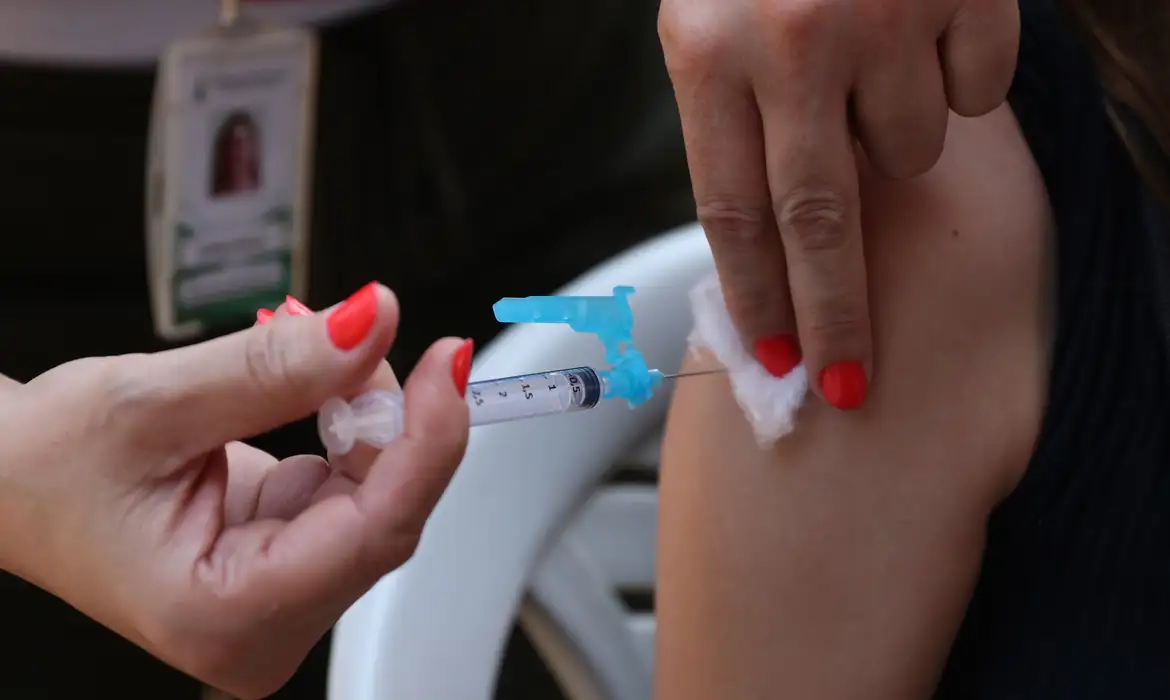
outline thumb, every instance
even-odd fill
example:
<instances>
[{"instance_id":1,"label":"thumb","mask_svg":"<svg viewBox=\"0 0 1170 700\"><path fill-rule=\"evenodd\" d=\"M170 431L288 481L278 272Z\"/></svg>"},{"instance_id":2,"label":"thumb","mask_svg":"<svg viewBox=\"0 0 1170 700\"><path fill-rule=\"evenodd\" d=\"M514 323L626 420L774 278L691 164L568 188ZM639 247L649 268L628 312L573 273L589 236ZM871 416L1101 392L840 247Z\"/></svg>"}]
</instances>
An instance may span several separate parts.
<instances>
[{"instance_id":1,"label":"thumb","mask_svg":"<svg viewBox=\"0 0 1170 700\"><path fill-rule=\"evenodd\" d=\"M394 341L399 317L397 301L388 288L372 282L329 311L309 316L278 315L269 323L214 340L154 355L152 376L162 377L171 387L158 414L165 429L180 430L186 445L194 438L199 449L211 449L231 441L250 437L311 415L330 397L352 395L377 369Z\"/></svg>"},{"instance_id":2,"label":"thumb","mask_svg":"<svg viewBox=\"0 0 1170 700\"><path fill-rule=\"evenodd\" d=\"M426 522L454 474L467 446L469 419L464 393L472 343L451 338L437 341L420 360L404 387L406 431L381 452L365 481L350 492L324 496L289 522L255 521L228 530L217 545L220 554L209 558L230 568L236 580L263 597L265 610L274 605L281 615L301 618L302 628L320 624L314 635L329 628L350 605L388 572L403 564L414 553Z\"/></svg>"}]
</instances>

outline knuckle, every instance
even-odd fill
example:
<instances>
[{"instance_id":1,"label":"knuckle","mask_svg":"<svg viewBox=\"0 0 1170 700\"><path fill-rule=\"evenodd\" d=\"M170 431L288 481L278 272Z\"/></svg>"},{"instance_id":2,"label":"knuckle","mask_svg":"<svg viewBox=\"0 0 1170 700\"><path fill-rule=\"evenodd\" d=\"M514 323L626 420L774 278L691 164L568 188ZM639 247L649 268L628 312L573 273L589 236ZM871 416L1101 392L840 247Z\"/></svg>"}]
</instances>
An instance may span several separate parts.
<instances>
[{"instance_id":1,"label":"knuckle","mask_svg":"<svg viewBox=\"0 0 1170 700\"><path fill-rule=\"evenodd\" d=\"M727 32L722 29L723 20L713 12L694 9L693 3L663 2L658 17L658 31L669 73L676 80L697 77L721 62L729 45Z\"/></svg>"},{"instance_id":2,"label":"knuckle","mask_svg":"<svg viewBox=\"0 0 1170 700\"><path fill-rule=\"evenodd\" d=\"M865 24L867 37L874 40L897 41L902 40L906 35L906 31L910 25L909 11L920 9L916 4L903 2L872 2L862 4L861 9L866 10Z\"/></svg>"},{"instance_id":3,"label":"knuckle","mask_svg":"<svg viewBox=\"0 0 1170 700\"><path fill-rule=\"evenodd\" d=\"M697 216L707 235L729 244L750 245L759 241L772 222L773 212L766 206L752 205L743 200L732 198L711 198L700 202L697 208Z\"/></svg>"},{"instance_id":4,"label":"knuckle","mask_svg":"<svg viewBox=\"0 0 1170 700\"><path fill-rule=\"evenodd\" d=\"M767 28L769 35L774 37L791 52L795 51L797 56L805 48L819 44L837 21L836 3L825 0L758 0L757 13L762 24Z\"/></svg>"},{"instance_id":5,"label":"knuckle","mask_svg":"<svg viewBox=\"0 0 1170 700\"><path fill-rule=\"evenodd\" d=\"M277 395L281 386L295 391L308 390L307 386L298 386L295 373L291 371L293 364L287 344L281 342L275 323L252 329L244 345L244 363L247 376L262 395Z\"/></svg>"},{"instance_id":6,"label":"knuckle","mask_svg":"<svg viewBox=\"0 0 1170 700\"><path fill-rule=\"evenodd\" d=\"M778 199L774 206L775 213L782 236L792 239L801 251L816 252L840 250L848 241L847 218L849 214L846 198L837 190L818 187L799 187L788 192Z\"/></svg>"}]
</instances>

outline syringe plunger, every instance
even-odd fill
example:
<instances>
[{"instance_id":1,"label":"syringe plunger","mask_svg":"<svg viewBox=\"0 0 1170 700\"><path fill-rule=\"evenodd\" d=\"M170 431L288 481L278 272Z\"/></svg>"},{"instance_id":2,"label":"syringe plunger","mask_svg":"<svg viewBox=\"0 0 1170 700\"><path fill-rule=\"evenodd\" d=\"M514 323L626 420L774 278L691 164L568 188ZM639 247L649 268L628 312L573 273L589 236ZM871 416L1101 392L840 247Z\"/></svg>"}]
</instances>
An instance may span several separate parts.
<instances>
[{"instance_id":1,"label":"syringe plunger","mask_svg":"<svg viewBox=\"0 0 1170 700\"><path fill-rule=\"evenodd\" d=\"M320 409L318 415L318 430L320 438L330 454L347 454L358 441L380 447L387 445L404 430L403 397L401 393L379 390L373 390L360 395L350 403L339 397L328 400Z\"/></svg>"}]
</instances>

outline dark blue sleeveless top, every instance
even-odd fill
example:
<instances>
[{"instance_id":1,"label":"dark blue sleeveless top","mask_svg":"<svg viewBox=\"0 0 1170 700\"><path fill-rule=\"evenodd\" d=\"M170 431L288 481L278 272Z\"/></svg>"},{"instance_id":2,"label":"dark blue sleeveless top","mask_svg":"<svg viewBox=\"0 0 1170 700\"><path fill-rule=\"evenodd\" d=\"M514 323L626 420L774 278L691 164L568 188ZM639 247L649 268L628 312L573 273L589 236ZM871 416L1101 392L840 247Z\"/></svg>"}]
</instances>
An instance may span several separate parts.
<instances>
[{"instance_id":1,"label":"dark blue sleeveless top","mask_svg":"<svg viewBox=\"0 0 1170 700\"><path fill-rule=\"evenodd\" d=\"M1033 459L1019 486L991 516L981 576L937 691L938 700L1170 699L1170 430L1170 355L1167 351L1170 289L1170 235L1159 205L1145 188L1109 122L1104 98L1088 56L1068 26L1044 1L1021 0L1022 34L1020 61L1010 101L1045 180L1055 220L1056 319L1046 415Z\"/></svg>"}]
</instances>

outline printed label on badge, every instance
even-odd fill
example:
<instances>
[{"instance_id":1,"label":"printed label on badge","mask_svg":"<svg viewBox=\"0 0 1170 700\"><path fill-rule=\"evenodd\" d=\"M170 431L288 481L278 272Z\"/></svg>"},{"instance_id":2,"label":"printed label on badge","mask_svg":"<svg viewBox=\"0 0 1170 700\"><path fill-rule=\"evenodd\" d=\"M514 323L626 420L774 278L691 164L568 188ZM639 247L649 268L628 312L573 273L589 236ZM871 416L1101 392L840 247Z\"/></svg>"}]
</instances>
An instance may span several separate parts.
<instances>
[{"instance_id":1,"label":"printed label on badge","mask_svg":"<svg viewBox=\"0 0 1170 700\"><path fill-rule=\"evenodd\" d=\"M148 242L155 330L166 339L188 338L214 327L248 324L259 308L276 308L288 294L306 296L311 166L316 79L316 40L308 30L242 26L218 28L175 44L163 59L156 88L148 176Z\"/></svg>"}]
</instances>

